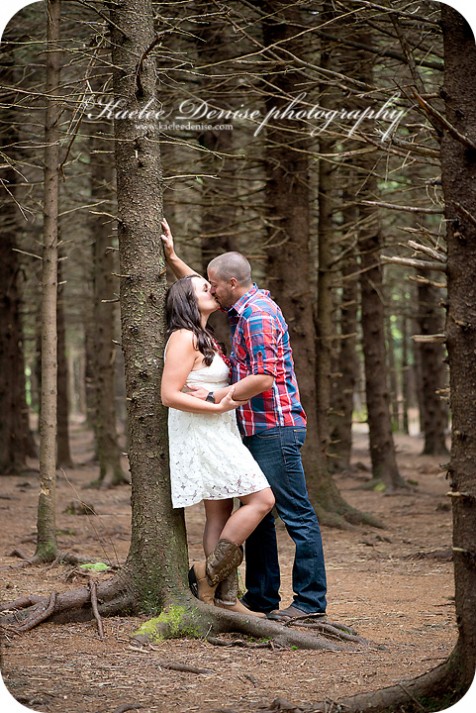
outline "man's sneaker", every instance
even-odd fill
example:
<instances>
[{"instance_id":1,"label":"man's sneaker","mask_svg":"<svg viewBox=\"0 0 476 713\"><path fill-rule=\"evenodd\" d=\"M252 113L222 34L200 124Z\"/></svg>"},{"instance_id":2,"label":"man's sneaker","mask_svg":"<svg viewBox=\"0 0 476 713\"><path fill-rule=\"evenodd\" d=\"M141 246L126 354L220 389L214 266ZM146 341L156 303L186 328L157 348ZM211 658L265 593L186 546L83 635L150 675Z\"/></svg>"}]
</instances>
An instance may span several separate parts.
<instances>
[{"instance_id":1,"label":"man's sneaker","mask_svg":"<svg viewBox=\"0 0 476 713\"><path fill-rule=\"evenodd\" d=\"M285 622L294 619L307 617L314 618L323 619L327 616L325 612L307 612L300 609L293 605L289 605L286 609L274 610L267 615L267 618L272 620Z\"/></svg>"}]
</instances>

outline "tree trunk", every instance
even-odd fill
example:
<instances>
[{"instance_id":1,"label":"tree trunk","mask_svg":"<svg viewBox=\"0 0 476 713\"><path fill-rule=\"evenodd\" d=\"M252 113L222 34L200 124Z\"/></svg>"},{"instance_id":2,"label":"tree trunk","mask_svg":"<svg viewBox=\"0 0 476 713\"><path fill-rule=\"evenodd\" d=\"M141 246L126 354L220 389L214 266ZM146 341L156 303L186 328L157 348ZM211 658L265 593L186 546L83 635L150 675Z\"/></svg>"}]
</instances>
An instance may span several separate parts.
<instances>
[{"instance_id":1,"label":"tree trunk","mask_svg":"<svg viewBox=\"0 0 476 713\"><path fill-rule=\"evenodd\" d=\"M446 431L448 424L448 411L446 403L438 392L446 387L445 348L441 343L421 343L416 345L420 356L421 384L421 429L424 435L424 443L423 454L430 455L448 455L448 450L446 444ZM418 311L417 320L420 334L429 335L441 333L443 329L444 318L441 308L438 303L441 296L439 289L430 285L418 284Z\"/></svg>"},{"instance_id":2,"label":"tree trunk","mask_svg":"<svg viewBox=\"0 0 476 713\"><path fill-rule=\"evenodd\" d=\"M115 119L115 158L117 170L118 230L120 251L122 344L125 359L128 412L129 458L132 480L132 530L131 545L125 568L136 596L135 607L148 611L159 610L190 596L186 583L187 569L187 552L183 510L172 510L168 466L167 412L160 402L159 389L163 360L165 324L164 317L166 283L164 262L160 239L162 210L161 179L158 126L156 122L146 124L133 118ZM149 53L154 41L153 11L151 0L129 0L111 5L113 82L115 96L123 98L125 108L131 113L139 111L157 96L155 58Z\"/></svg>"},{"instance_id":3,"label":"tree trunk","mask_svg":"<svg viewBox=\"0 0 476 713\"><path fill-rule=\"evenodd\" d=\"M333 382L332 401L333 405L331 443L329 464L332 472L340 472L349 470L351 466L353 409L354 405L353 399L357 380L357 373L358 367L356 350L357 330L358 281L357 276L358 268L355 252L352 248L346 259L341 271L343 283L340 311L340 347L336 367L337 374ZM343 198L344 206L343 211L344 221L344 229L350 230L350 226L356 221L356 210L354 205L344 205L352 199L348 193L344 191ZM351 233L350 240L354 239L355 235Z\"/></svg>"},{"instance_id":4,"label":"tree trunk","mask_svg":"<svg viewBox=\"0 0 476 713\"><path fill-rule=\"evenodd\" d=\"M112 237L109 218L104 215L92 215L90 224L93 237L94 293L93 321L94 325L93 340L95 411L94 419L97 457L99 461L99 476L97 484L105 487L114 486L128 481L121 465L121 454L116 427L115 388L115 365L116 347L114 343L115 315L116 309L113 301L118 290L117 281L113 276L114 268L114 253L111 249ZM91 137L92 199L101 203L101 209L108 213L112 213L110 201L114 176L112 158L109 148L110 142L102 138L96 127L96 136ZM109 133L109 126L102 126L102 131Z\"/></svg>"},{"instance_id":5,"label":"tree trunk","mask_svg":"<svg viewBox=\"0 0 476 713\"><path fill-rule=\"evenodd\" d=\"M40 491L37 522L37 545L35 558L44 561L53 561L57 554L56 529L56 465L57 409L57 294L58 272L58 215L60 144L59 123L61 110L58 101L48 97L45 121L44 219L44 236L42 277L41 394L40 435ZM52 97L57 95L60 82L61 52L59 43L60 37L61 0L47 0L47 30L46 93Z\"/></svg>"},{"instance_id":6,"label":"tree trunk","mask_svg":"<svg viewBox=\"0 0 476 713\"><path fill-rule=\"evenodd\" d=\"M73 468L73 463L70 450L69 427L69 412L68 373L68 366L66 354L66 334L65 313L64 294L65 292L61 277L61 261L58 265L58 272L59 280L57 310L57 343L58 347L57 366L57 467Z\"/></svg>"},{"instance_id":7,"label":"tree trunk","mask_svg":"<svg viewBox=\"0 0 476 713\"><path fill-rule=\"evenodd\" d=\"M20 297L17 283L20 273L18 254L15 250L18 219L17 209L13 199L17 178L17 174L12 165L8 166L3 175L5 185L11 195L7 195L5 189L0 224L0 322L2 326L0 333L0 402L3 406L0 421L0 474L19 474L25 466L27 457L30 453L28 415L25 398L25 389L23 339L20 311ZM2 93L2 103L7 106L13 100L8 85L14 85L14 57L7 41L2 41L0 54L4 87ZM3 116L3 121L8 128L2 134L3 138L2 143L9 147L10 155L18 139L13 112L6 109ZM13 164L15 160L14 154L11 158Z\"/></svg>"},{"instance_id":8,"label":"tree trunk","mask_svg":"<svg viewBox=\"0 0 476 713\"><path fill-rule=\"evenodd\" d=\"M438 667L408 682L374 692L338 700L338 707L350 713L384 713L390 710L431 711L445 709L461 699L473 682L476 666L476 373L473 363L476 350L476 315L474 309L476 302L476 226L472 217L476 196L476 84L476 50L473 33L464 18L450 6L443 4L441 10L445 60L445 79L442 93L446 107L446 118L459 134L472 143L471 147L444 128L441 146L442 176L447 234L448 307L446 329L450 376L450 405L452 416L452 441L449 473L452 493L456 620L458 627L458 640L448 659ZM315 711L328 711L328 701L313 707Z\"/></svg>"},{"instance_id":9,"label":"tree trunk","mask_svg":"<svg viewBox=\"0 0 476 713\"><path fill-rule=\"evenodd\" d=\"M310 140L306 128L298 121L293 121L291 134L288 122L284 119L267 126L266 165L268 179L266 183L266 204L269 210L270 246L268 253L268 274L272 292L283 311L289 326L301 397L308 417L307 438L303 453L303 461L311 500L322 524L343 527L350 523L366 522L378 527L378 520L353 508L342 498L327 468L327 448L329 440L330 368L321 365L316 377L316 331L313 312L314 296L310 287L309 271L312 261L309 246L309 213L310 207L309 174L309 160ZM283 44L288 52L299 54L302 49L301 44L293 45L293 35L300 20L299 10L280 1L270 2L265 3L268 13L263 23L263 37L266 45ZM276 72L267 79L266 111L288 104L295 87L296 76L291 72ZM329 313L322 311L321 320L326 316L326 327L320 336L322 348L327 347L330 338ZM327 263L320 269L322 295L330 290ZM319 379L320 401L318 416L316 406L318 397L316 384ZM290 279L289 265L300 279ZM269 92L269 86L274 87L273 93Z\"/></svg>"},{"instance_id":10,"label":"tree trunk","mask_svg":"<svg viewBox=\"0 0 476 713\"><path fill-rule=\"evenodd\" d=\"M406 485L398 470L392 432L390 412L390 402L387 378L388 371L385 338L385 324L382 270L380 262L380 254L383 244L377 208L360 204L360 227L358 243L360 258L361 316L365 370L366 397L369 431L369 441L373 479L377 482L382 482L390 490ZM367 152L360 157L360 166L367 178L364 187L359 194L361 201L378 199L377 180L375 174L375 154ZM359 50L358 79L373 87L373 56ZM372 47L372 38L368 30L360 30L358 34L360 42L367 46Z\"/></svg>"},{"instance_id":11,"label":"tree trunk","mask_svg":"<svg viewBox=\"0 0 476 713\"><path fill-rule=\"evenodd\" d=\"M456 613L459 637L454 655L457 674L455 683L462 691L471 684L476 668L476 372L475 365L476 343L476 280L476 227L472 216L476 199L476 61L476 50L472 30L462 16L448 5L442 5L442 23L444 40L445 76L443 95L445 100L447 121L472 143L471 149L445 130L441 145L442 174L447 232L447 246L448 310L446 324L447 343L450 373L450 406L452 417L452 440L449 472L453 507L455 577L456 587Z\"/></svg>"},{"instance_id":12,"label":"tree trunk","mask_svg":"<svg viewBox=\"0 0 476 713\"><path fill-rule=\"evenodd\" d=\"M199 144L207 151L202 152L201 169L204 175L201 196L201 226L202 271L206 277L208 262L218 254L238 248L236 243L237 223L238 184L235 165L231 156L233 150L234 132L226 130L205 130L198 135ZM222 63L230 59L235 50L230 25L222 23L224 18L212 16L198 25L196 32L197 42L197 52L200 63L205 67L201 74L201 94L212 106L216 103L221 107L231 110L236 102L222 78L218 78L214 75L223 73ZM230 335L228 323L221 311L211 315L208 324L215 332L216 337L224 346L227 353L230 348ZM209 4L206 0L198 9L207 14ZM236 83L232 75L228 81ZM212 68L214 63L218 63L217 69Z\"/></svg>"}]
</instances>

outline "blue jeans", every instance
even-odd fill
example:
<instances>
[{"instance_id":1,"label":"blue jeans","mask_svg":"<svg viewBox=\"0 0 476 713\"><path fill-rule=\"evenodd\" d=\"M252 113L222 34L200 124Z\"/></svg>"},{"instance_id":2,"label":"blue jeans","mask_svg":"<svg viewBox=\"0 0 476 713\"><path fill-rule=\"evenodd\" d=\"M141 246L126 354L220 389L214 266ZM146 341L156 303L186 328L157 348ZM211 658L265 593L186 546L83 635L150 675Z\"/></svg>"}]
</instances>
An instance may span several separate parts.
<instances>
[{"instance_id":1,"label":"blue jeans","mask_svg":"<svg viewBox=\"0 0 476 713\"><path fill-rule=\"evenodd\" d=\"M301 456L301 451L306 435L306 428L276 427L244 438L243 440L267 478L276 500L276 509L296 547L292 576L294 596L293 605L306 612L326 612L326 577L321 534L318 520L308 496ZM243 601L253 610L268 612L279 607L280 574L274 516L270 512L261 522L245 543L246 563L246 594Z\"/></svg>"}]
</instances>

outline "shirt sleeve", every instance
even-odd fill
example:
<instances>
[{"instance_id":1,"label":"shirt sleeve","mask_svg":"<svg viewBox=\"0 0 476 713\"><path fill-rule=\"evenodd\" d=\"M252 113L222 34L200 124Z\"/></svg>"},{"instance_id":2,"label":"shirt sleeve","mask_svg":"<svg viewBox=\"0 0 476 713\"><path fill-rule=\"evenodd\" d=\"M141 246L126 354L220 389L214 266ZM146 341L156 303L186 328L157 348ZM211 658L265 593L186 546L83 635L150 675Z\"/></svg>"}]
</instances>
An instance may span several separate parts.
<instances>
[{"instance_id":1,"label":"shirt sleeve","mask_svg":"<svg viewBox=\"0 0 476 713\"><path fill-rule=\"evenodd\" d=\"M248 353L249 359L250 373L257 375L268 374L276 377L277 370L278 348L279 331L277 323L274 317L266 313L256 313L251 315L244 321L243 330L243 335Z\"/></svg>"}]
</instances>

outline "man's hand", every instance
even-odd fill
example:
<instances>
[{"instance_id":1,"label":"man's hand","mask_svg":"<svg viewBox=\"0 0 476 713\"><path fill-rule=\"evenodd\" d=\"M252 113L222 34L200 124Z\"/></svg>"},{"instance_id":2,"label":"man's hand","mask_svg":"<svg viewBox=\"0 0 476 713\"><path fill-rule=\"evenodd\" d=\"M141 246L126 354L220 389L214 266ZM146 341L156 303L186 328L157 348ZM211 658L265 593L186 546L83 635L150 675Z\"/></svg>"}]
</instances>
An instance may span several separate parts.
<instances>
[{"instance_id":1,"label":"man's hand","mask_svg":"<svg viewBox=\"0 0 476 713\"><path fill-rule=\"evenodd\" d=\"M161 225L164 231L164 233L160 236L162 240L164 248L164 253L167 260L171 258L175 255L173 237L169 226L165 218L161 221Z\"/></svg>"},{"instance_id":2,"label":"man's hand","mask_svg":"<svg viewBox=\"0 0 476 713\"><path fill-rule=\"evenodd\" d=\"M200 399L202 400L206 400L206 398L209 392L210 391L203 388L194 385L186 384L186 386L190 395Z\"/></svg>"}]
</instances>

